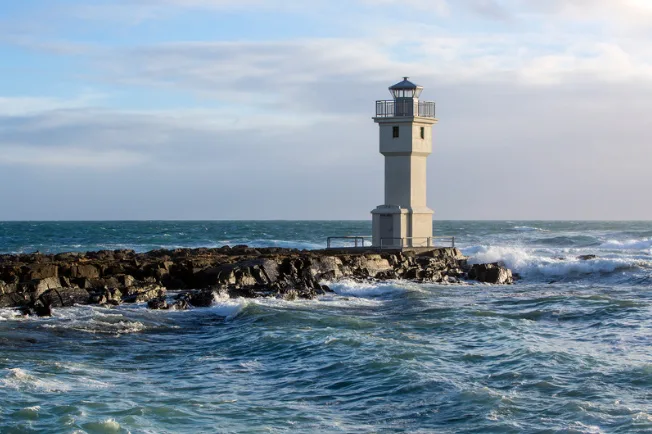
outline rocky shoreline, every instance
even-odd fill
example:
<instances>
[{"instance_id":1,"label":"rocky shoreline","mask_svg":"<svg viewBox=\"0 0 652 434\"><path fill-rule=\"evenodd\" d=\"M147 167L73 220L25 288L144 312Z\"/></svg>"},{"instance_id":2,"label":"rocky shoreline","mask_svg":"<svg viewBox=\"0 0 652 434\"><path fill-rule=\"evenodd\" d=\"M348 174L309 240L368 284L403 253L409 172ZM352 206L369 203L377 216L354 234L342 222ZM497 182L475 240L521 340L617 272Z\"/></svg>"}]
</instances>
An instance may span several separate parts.
<instances>
[{"instance_id":1,"label":"rocky shoreline","mask_svg":"<svg viewBox=\"0 0 652 434\"><path fill-rule=\"evenodd\" d=\"M468 264L465 256L456 248L439 248L416 251L366 251L322 250L313 251L277 248L252 248L245 246L225 247L219 248L156 250L140 254L130 250L102 251L81 253L0 255L0 308L15 308L26 314L49 316L53 308L90 304L112 306L127 303L147 303L151 309L183 309L208 306L218 297L274 297L288 299L311 299L332 291L322 282L346 278L358 280L392 280L397 279L448 284L472 280L495 284L512 284L512 272L498 264ZM168 289L178 291L174 301L167 296Z\"/></svg>"}]
</instances>

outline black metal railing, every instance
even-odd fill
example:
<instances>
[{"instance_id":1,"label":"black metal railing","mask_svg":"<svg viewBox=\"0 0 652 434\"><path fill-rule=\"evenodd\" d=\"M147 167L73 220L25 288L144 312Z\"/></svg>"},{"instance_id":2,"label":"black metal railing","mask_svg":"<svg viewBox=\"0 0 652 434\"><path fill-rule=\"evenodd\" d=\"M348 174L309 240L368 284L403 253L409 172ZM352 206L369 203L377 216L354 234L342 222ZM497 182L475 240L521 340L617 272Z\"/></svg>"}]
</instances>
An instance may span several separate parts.
<instances>
[{"instance_id":1,"label":"black metal railing","mask_svg":"<svg viewBox=\"0 0 652 434\"><path fill-rule=\"evenodd\" d=\"M404 101L396 100L381 100L376 102L376 117L422 117L435 118L435 102L431 101L420 101L408 100Z\"/></svg>"},{"instance_id":2,"label":"black metal railing","mask_svg":"<svg viewBox=\"0 0 652 434\"><path fill-rule=\"evenodd\" d=\"M344 247L342 246L334 246L333 240L341 240L347 242L353 242L355 248L361 247L365 247L365 240L369 240L373 237L369 236L331 236L327 238L327 249L335 248L340 247ZM371 246L371 242L367 243L367 247ZM343 246L345 247L349 247L351 246Z\"/></svg>"},{"instance_id":3,"label":"black metal railing","mask_svg":"<svg viewBox=\"0 0 652 434\"><path fill-rule=\"evenodd\" d=\"M428 247L455 247L455 236L434 236L432 237L414 237L392 238L380 238L380 249Z\"/></svg>"}]
</instances>

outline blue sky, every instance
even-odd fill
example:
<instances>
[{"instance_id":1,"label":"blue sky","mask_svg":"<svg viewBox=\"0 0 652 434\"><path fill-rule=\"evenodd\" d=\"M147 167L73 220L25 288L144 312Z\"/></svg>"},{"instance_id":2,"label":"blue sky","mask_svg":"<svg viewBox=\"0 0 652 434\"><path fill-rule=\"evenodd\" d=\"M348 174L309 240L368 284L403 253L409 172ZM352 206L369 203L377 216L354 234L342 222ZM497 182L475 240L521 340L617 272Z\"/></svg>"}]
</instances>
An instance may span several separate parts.
<instances>
[{"instance_id":1,"label":"blue sky","mask_svg":"<svg viewBox=\"0 0 652 434\"><path fill-rule=\"evenodd\" d=\"M128 1L24 0L0 2L0 210L0 219L362 219L382 200L382 157L378 154L377 127L371 120L375 100L388 98L387 87L407 75L426 88L421 98L436 101L439 119L428 174L428 201L439 219L652 219L652 202L646 200L652 181L649 114L652 110L652 0L329 0L132 0Z\"/></svg>"}]
</instances>

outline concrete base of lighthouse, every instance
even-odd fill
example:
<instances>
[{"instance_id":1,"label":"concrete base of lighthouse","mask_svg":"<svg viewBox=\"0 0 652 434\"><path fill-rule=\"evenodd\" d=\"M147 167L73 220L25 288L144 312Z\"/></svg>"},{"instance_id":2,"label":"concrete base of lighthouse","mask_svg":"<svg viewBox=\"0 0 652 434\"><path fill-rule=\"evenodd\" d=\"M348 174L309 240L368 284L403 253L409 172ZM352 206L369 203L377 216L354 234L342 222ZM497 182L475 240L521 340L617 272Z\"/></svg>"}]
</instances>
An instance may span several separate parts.
<instances>
[{"instance_id":1,"label":"concrete base of lighthouse","mask_svg":"<svg viewBox=\"0 0 652 434\"><path fill-rule=\"evenodd\" d=\"M429 247L433 245L432 236L432 224L434 211L426 207L412 208L405 208L395 205L381 205L372 211L372 243L374 247L389 248L398 248Z\"/></svg>"}]
</instances>

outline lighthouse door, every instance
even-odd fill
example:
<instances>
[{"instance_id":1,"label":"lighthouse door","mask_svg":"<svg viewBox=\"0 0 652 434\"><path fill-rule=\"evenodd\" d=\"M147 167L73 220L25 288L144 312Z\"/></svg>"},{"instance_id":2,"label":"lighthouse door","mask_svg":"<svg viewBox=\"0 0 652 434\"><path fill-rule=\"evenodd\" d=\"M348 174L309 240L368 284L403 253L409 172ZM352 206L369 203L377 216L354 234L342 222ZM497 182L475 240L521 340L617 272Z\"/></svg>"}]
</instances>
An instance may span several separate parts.
<instances>
[{"instance_id":1,"label":"lighthouse door","mask_svg":"<svg viewBox=\"0 0 652 434\"><path fill-rule=\"evenodd\" d=\"M380 230L381 246L393 246L398 240L394 240L394 234L393 221L394 219L392 214L380 214Z\"/></svg>"}]
</instances>

